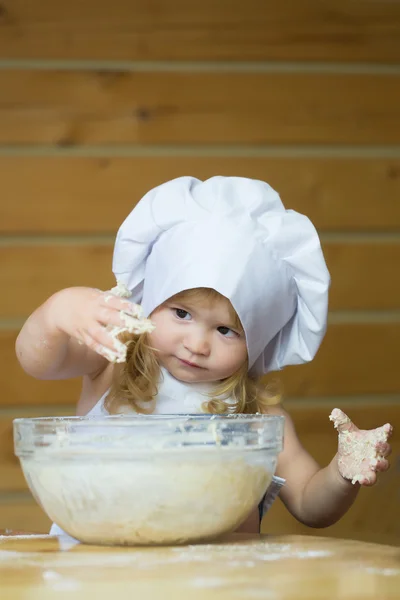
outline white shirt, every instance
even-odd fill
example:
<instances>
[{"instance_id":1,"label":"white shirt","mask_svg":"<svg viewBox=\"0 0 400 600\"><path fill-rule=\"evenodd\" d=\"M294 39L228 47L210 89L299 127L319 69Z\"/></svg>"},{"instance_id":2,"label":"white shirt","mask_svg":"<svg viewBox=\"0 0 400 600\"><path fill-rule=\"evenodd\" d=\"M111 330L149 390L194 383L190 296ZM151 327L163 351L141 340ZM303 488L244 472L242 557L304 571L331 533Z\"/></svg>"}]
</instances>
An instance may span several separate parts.
<instances>
[{"instance_id":1,"label":"white shirt","mask_svg":"<svg viewBox=\"0 0 400 600\"><path fill-rule=\"evenodd\" d=\"M201 405L210 398L209 394L213 391L214 384L209 382L201 383L184 383L174 378L165 368L161 367L161 375L158 387L158 393L155 399L153 414L195 414L204 412ZM108 389L87 415L92 417L105 416L109 414L104 405L105 400L109 391Z\"/></svg>"}]
</instances>

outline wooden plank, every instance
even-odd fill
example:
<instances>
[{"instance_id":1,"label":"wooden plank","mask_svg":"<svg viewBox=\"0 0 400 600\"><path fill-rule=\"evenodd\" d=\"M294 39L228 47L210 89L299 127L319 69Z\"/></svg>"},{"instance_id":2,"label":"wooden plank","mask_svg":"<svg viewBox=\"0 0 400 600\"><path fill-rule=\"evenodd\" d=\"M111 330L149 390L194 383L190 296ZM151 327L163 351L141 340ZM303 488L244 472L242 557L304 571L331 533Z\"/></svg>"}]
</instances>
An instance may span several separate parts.
<instances>
[{"instance_id":1,"label":"wooden plank","mask_svg":"<svg viewBox=\"0 0 400 600\"><path fill-rule=\"evenodd\" d=\"M249 72L180 72L29 70L0 70L0 87L2 94L0 109L0 144L52 144L63 146L94 144L164 143L183 144L191 143L254 144L400 144L400 79L397 74Z\"/></svg>"},{"instance_id":2,"label":"wooden plank","mask_svg":"<svg viewBox=\"0 0 400 600\"><path fill-rule=\"evenodd\" d=\"M84 285L108 290L115 284L111 269L113 244L108 242L76 243L47 243L28 244L0 244L0 279L8 294L0 294L0 313L3 319L27 316L48 297L58 290L66 287ZM399 242L323 242L326 261L332 277L330 304L331 310L362 309L400 309L400 289L396 275L400 259L400 239Z\"/></svg>"},{"instance_id":3,"label":"wooden plank","mask_svg":"<svg viewBox=\"0 0 400 600\"><path fill-rule=\"evenodd\" d=\"M177 0L149 3L145 0L114 0L112 13L106 0L71 0L67 3L44 0L3 0L0 18L0 56L8 58L35 58L167 60L263 60L274 59L297 60L375 61L394 62L400 60L400 11L397 2L348 2L344 0L326 0L322 3L314 0L288 0L284 3L277 3L272 0L250 0L244 4L238 0L205 0L190 3Z\"/></svg>"},{"instance_id":4,"label":"wooden plank","mask_svg":"<svg viewBox=\"0 0 400 600\"><path fill-rule=\"evenodd\" d=\"M10 417L0 417L0 470L1 474L0 481L0 491L12 491L24 489L27 487L18 459L14 454L13 441L13 435L12 420L14 416Z\"/></svg>"},{"instance_id":5,"label":"wooden plank","mask_svg":"<svg viewBox=\"0 0 400 600\"><path fill-rule=\"evenodd\" d=\"M317 356L312 363L288 368L281 373L271 375L267 379L282 379L284 395L292 397L312 397L369 394L399 394L399 386L397 352L400 335L400 322L364 323L332 324L329 328L325 339ZM0 406L75 405L78 398L81 383L77 380L59 381L42 381L33 379L24 373L16 361L14 347L17 331L0 330L0 356L2 367L0 374Z\"/></svg>"},{"instance_id":6,"label":"wooden plank","mask_svg":"<svg viewBox=\"0 0 400 600\"><path fill-rule=\"evenodd\" d=\"M372 323L354 323L330 324L326 336L316 357L311 363L289 367L282 372L284 391L286 396L318 397L326 395L345 395L362 394L399 393L399 385L397 357L400 337L400 322Z\"/></svg>"},{"instance_id":7,"label":"wooden plank","mask_svg":"<svg viewBox=\"0 0 400 600\"><path fill-rule=\"evenodd\" d=\"M391 441L392 445L391 468L387 473L381 475L377 484L371 488L362 488L354 505L342 519L334 525L323 529L311 529L297 522L279 501L275 502L263 521L262 529L264 533L284 535L293 534L330 536L348 539L356 539L378 543L400 545L400 522L398 518L398 510L400 494L400 480L399 476L400 460L400 438L395 434ZM291 404L289 409L305 447L323 466L329 463L337 450L337 437L332 435L331 424L326 418L333 406L326 407L324 402L324 406L305 408ZM375 405L342 407L360 428L372 428L388 422L397 425L400 421L400 403L388 406L382 398L382 403Z\"/></svg>"},{"instance_id":8,"label":"wooden plank","mask_svg":"<svg viewBox=\"0 0 400 600\"><path fill-rule=\"evenodd\" d=\"M381 240L373 242L347 242L333 241L322 243L326 262L331 273L332 283L330 294L330 310L355 309L372 309L395 310L400 308L400 288L397 275L400 262L400 241L392 243Z\"/></svg>"},{"instance_id":9,"label":"wooden plank","mask_svg":"<svg viewBox=\"0 0 400 600\"><path fill-rule=\"evenodd\" d=\"M15 531L19 531L29 533L48 533L51 525L51 521L30 495L25 498L19 498L17 499L0 496L0 529L11 529Z\"/></svg>"},{"instance_id":10,"label":"wooden plank","mask_svg":"<svg viewBox=\"0 0 400 600\"><path fill-rule=\"evenodd\" d=\"M0 156L0 173L3 201L0 205L0 233L114 233L133 206L149 189L183 174L190 174L202 180L215 175L240 176L267 180L280 194L286 206L308 215L319 231L340 230L400 230L400 159L391 158L294 158L228 156L152 156L115 157L21 156Z\"/></svg>"},{"instance_id":11,"label":"wooden plank","mask_svg":"<svg viewBox=\"0 0 400 600\"><path fill-rule=\"evenodd\" d=\"M44 243L40 245L27 245L21 244L10 246L0 246L0 277L7 274L7 281L12 282L13 290L3 296L6 300L3 305L0 299L0 313L3 317L24 315L28 314L54 292L65 287L85 285L102 289L109 289L116 283L111 271L112 253L112 244L108 243L75 243L56 245ZM16 298L21 299L13 306Z\"/></svg>"}]
</instances>

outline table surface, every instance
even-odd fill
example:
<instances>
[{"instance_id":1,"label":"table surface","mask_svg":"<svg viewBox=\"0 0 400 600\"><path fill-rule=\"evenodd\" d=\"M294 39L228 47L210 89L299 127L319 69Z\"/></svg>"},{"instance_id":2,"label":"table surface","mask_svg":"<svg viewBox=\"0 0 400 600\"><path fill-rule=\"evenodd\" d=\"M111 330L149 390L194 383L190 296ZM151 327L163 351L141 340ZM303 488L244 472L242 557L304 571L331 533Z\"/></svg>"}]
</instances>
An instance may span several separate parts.
<instances>
[{"instance_id":1,"label":"table surface","mask_svg":"<svg viewBox=\"0 0 400 600\"><path fill-rule=\"evenodd\" d=\"M190 600L250 600L260 598L267 600L362 599L397 600L400 596L400 548L346 540L305 536L266 536L233 534L213 543L170 547L140 547L132 548L91 546L72 542L67 538L44 535L30 535L0 536L0 581L1 597L8 600L29 600L68 599L123 600L159 598L163 600L186 598Z\"/></svg>"}]
</instances>

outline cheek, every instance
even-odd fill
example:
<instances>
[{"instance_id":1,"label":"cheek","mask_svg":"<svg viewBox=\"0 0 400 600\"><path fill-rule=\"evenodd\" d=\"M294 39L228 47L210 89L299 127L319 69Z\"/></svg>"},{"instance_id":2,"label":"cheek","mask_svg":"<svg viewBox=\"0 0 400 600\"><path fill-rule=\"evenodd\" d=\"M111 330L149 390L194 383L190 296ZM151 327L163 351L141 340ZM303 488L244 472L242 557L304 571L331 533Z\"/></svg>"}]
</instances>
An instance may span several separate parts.
<instances>
[{"instance_id":1,"label":"cheek","mask_svg":"<svg viewBox=\"0 0 400 600\"><path fill-rule=\"evenodd\" d=\"M151 345L155 348L159 350L161 350L165 344L164 339L166 338L165 337L161 328L158 328L149 334L149 340Z\"/></svg>"},{"instance_id":2,"label":"cheek","mask_svg":"<svg viewBox=\"0 0 400 600\"><path fill-rule=\"evenodd\" d=\"M163 337L162 333L163 327L162 328L162 323L155 318L152 318L152 321L155 326L155 327L154 331L148 334L148 338L150 343L153 347L158 348L159 344Z\"/></svg>"},{"instance_id":3,"label":"cheek","mask_svg":"<svg viewBox=\"0 0 400 600\"><path fill-rule=\"evenodd\" d=\"M223 363L231 365L235 368L235 370L242 366L242 364L246 361L247 357L247 348L245 344L239 344L236 346L224 346L220 355L223 359Z\"/></svg>"},{"instance_id":4,"label":"cheek","mask_svg":"<svg viewBox=\"0 0 400 600\"><path fill-rule=\"evenodd\" d=\"M153 346L155 348L162 351L164 348L168 348L173 342L173 329L170 323L164 319L158 319L156 317L151 319L156 327L153 332L149 334L149 341Z\"/></svg>"},{"instance_id":5,"label":"cheek","mask_svg":"<svg viewBox=\"0 0 400 600\"><path fill-rule=\"evenodd\" d=\"M247 353L247 348L240 347L234 355L234 358L237 368L241 367L245 361L246 361L248 356Z\"/></svg>"}]
</instances>

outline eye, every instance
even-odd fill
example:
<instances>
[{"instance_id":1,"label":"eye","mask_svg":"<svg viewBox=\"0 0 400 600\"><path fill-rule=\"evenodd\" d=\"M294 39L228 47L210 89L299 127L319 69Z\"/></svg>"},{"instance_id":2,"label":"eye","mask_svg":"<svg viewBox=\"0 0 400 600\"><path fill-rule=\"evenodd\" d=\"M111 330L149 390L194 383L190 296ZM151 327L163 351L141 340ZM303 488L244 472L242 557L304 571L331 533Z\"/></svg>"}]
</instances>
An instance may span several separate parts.
<instances>
[{"instance_id":1,"label":"eye","mask_svg":"<svg viewBox=\"0 0 400 600\"><path fill-rule=\"evenodd\" d=\"M239 334L229 328L224 326L219 326L218 329L219 333L221 333L224 337L235 338L233 337L238 337Z\"/></svg>"},{"instance_id":2,"label":"eye","mask_svg":"<svg viewBox=\"0 0 400 600\"><path fill-rule=\"evenodd\" d=\"M178 308L174 308L173 311L174 311L176 316L181 320L189 320L191 317L190 313L183 309Z\"/></svg>"}]
</instances>

